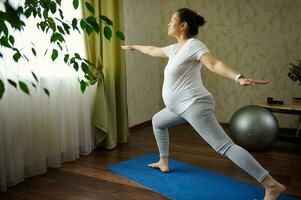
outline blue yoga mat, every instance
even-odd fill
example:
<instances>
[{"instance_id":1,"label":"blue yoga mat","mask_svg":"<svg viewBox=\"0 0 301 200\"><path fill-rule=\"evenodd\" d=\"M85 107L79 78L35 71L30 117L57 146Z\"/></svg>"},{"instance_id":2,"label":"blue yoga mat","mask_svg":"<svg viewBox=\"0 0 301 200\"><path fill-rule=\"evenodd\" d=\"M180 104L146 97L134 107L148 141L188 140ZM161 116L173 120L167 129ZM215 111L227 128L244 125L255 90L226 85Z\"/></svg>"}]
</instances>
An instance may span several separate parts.
<instances>
[{"instance_id":1,"label":"blue yoga mat","mask_svg":"<svg viewBox=\"0 0 301 200\"><path fill-rule=\"evenodd\" d=\"M169 161L170 173L163 173L158 170L148 167L147 164L159 161L158 160L158 155L154 154L147 154L129 160L109 165L107 168L111 171L117 174L142 185L169 198L177 200L262 200L264 196L264 188L248 183L206 170L178 161L170 159ZM296 200L297 198L285 195L282 195L280 199L283 200Z\"/></svg>"}]
</instances>

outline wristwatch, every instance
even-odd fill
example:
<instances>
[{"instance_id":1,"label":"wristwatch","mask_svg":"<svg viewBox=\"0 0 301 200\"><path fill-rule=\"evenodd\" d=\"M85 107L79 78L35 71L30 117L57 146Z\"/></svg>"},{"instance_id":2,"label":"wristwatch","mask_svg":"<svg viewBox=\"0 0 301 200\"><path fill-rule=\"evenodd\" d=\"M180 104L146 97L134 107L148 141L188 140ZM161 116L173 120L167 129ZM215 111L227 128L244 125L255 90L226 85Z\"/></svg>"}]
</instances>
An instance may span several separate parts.
<instances>
[{"instance_id":1,"label":"wristwatch","mask_svg":"<svg viewBox=\"0 0 301 200\"><path fill-rule=\"evenodd\" d=\"M241 84L237 81L241 78L245 78L245 76L241 74L237 74L239 75L236 75L235 80L236 84L240 84L239 85Z\"/></svg>"}]
</instances>

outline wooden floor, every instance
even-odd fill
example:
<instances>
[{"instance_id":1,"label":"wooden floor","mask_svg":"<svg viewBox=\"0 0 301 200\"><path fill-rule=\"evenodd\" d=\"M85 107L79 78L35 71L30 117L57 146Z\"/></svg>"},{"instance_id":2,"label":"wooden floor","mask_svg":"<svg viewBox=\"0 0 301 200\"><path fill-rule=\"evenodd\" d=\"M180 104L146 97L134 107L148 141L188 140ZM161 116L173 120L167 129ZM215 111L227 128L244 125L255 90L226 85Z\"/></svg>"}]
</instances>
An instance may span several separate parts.
<instances>
[{"instance_id":1,"label":"wooden floor","mask_svg":"<svg viewBox=\"0 0 301 200\"><path fill-rule=\"evenodd\" d=\"M124 179L106 170L106 166L109 164L129 159L142 154L157 152L157 149L151 127L149 126L131 133L127 144L120 144L115 150L107 150L101 149L95 150L90 156L83 156L75 162L64 163L61 169L49 169L47 174L29 178L14 187L10 187L8 191L0 194L0 200L11 199L26 199L30 200L39 199L63 200L74 199L78 200L99 199L103 200L122 199L137 199L141 200L154 199L159 200L168 198L144 188L139 185ZM256 184L256 182L230 161L222 157L211 149L197 134L189 125L186 124L170 128L171 150L171 157L209 170ZM301 143L278 140L267 151L261 152L251 152L254 157L278 180L286 185L288 194L301 197Z\"/></svg>"}]
</instances>

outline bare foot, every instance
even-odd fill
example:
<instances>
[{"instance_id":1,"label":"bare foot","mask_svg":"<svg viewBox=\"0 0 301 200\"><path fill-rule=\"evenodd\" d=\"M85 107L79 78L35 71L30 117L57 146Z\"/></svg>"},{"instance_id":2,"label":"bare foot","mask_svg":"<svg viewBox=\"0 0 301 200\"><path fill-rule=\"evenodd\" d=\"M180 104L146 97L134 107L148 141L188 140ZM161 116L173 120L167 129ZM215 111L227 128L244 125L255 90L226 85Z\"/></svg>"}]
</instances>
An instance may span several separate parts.
<instances>
[{"instance_id":1,"label":"bare foot","mask_svg":"<svg viewBox=\"0 0 301 200\"><path fill-rule=\"evenodd\" d=\"M274 179L270 176L266 178L269 180L266 180L267 184L264 184L265 188L265 195L264 200L277 200L280 196L285 190L286 189L284 185L281 184Z\"/></svg>"},{"instance_id":2,"label":"bare foot","mask_svg":"<svg viewBox=\"0 0 301 200\"><path fill-rule=\"evenodd\" d=\"M284 185L280 184L278 185L277 185L267 188L266 189L264 200L277 200L280 196L285 190L286 189Z\"/></svg>"},{"instance_id":3,"label":"bare foot","mask_svg":"<svg viewBox=\"0 0 301 200\"><path fill-rule=\"evenodd\" d=\"M156 168L160 169L160 171L165 173L169 172L168 159L169 158L160 158L159 162L154 163L150 164L147 165L152 168Z\"/></svg>"}]
</instances>

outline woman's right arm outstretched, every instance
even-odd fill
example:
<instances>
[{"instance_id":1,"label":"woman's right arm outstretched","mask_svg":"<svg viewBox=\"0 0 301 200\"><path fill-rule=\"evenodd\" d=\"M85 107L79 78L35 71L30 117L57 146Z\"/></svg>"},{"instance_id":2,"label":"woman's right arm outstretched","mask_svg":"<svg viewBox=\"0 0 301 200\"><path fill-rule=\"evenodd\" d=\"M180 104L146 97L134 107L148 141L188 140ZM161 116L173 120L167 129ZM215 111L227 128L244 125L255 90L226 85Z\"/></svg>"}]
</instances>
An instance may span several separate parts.
<instances>
[{"instance_id":1,"label":"woman's right arm outstretched","mask_svg":"<svg viewBox=\"0 0 301 200\"><path fill-rule=\"evenodd\" d=\"M122 49L129 50L136 50L140 52L150 56L163 58L167 58L167 57L163 52L160 47L153 46L149 46L133 45L125 45L121 46Z\"/></svg>"}]
</instances>

